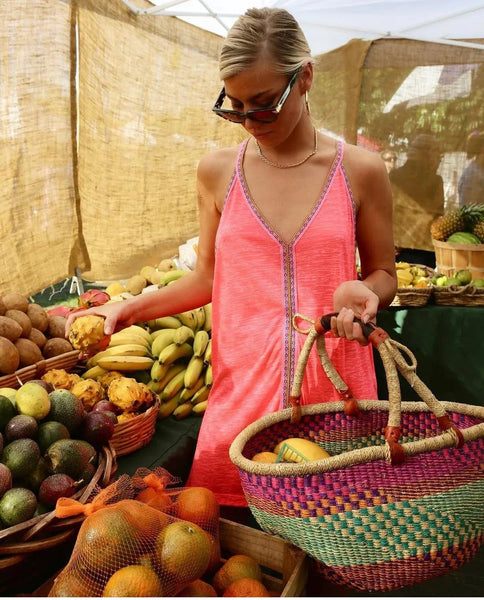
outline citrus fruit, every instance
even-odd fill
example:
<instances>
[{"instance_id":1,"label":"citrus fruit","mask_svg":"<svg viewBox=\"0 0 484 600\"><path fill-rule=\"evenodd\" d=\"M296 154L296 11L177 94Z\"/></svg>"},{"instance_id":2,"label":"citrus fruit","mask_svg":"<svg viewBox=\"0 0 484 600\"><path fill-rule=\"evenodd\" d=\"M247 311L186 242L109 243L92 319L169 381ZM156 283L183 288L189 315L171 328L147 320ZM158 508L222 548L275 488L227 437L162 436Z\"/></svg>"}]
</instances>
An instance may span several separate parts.
<instances>
[{"instance_id":1,"label":"citrus fruit","mask_svg":"<svg viewBox=\"0 0 484 600\"><path fill-rule=\"evenodd\" d=\"M57 421L45 421L40 423L38 427L37 439L41 452L44 453L52 443L60 439L69 439L70 437L69 431L65 425Z\"/></svg>"},{"instance_id":2,"label":"citrus fruit","mask_svg":"<svg viewBox=\"0 0 484 600\"><path fill-rule=\"evenodd\" d=\"M174 504L174 513L177 518L191 522L205 528L212 526L218 525L220 510L219 504L213 492L207 488L203 487L186 487L179 494Z\"/></svg>"},{"instance_id":3,"label":"citrus fruit","mask_svg":"<svg viewBox=\"0 0 484 600\"><path fill-rule=\"evenodd\" d=\"M37 420L41 420L45 418L49 412L51 407L50 402L49 395L45 388L34 382L27 382L20 387L16 393L15 400L18 413L32 416Z\"/></svg>"},{"instance_id":4,"label":"citrus fruit","mask_svg":"<svg viewBox=\"0 0 484 600\"><path fill-rule=\"evenodd\" d=\"M38 432L38 422L34 417L27 415L20 414L12 417L5 427L4 433L6 442L8 443L16 439L26 438L35 439Z\"/></svg>"},{"instance_id":5,"label":"citrus fruit","mask_svg":"<svg viewBox=\"0 0 484 600\"><path fill-rule=\"evenodd\" d=\"M4 388L0 388L0 395L9 398L9 399L15 408L15 398L17 391L15 388L3 387Z\"/></svg>"},{"instance_id":6,"label":"citrus fruit","mask_svg":"<svg viewBox=\"0 0 484 600\"><path fill-rule=\"evenodd\" d=\"M103 597L156 597L164 595L161 581L153 570L146 566L140 565L129 565L114 572L107 582L103 592Z\"/></svg>"},{"instance_id":7,"label":"citrus fruit","mask_svg":"<svg viewBox=\"0 0 484 600\"><path fill-rule=\"evenodd\" d=\"M138 494L135 499L146 504L155 509L163 512L168 510L172 503L170 496L165 492L161 490L157 490L151 487L147 487Z\"/></svg>"},{"instance_id":8,"label":"citrus fruit","mask_svg":"<svg viewBox=\"0 0 484 600\"><path fill-rule=\"evenodd\" d=\"M254 455L252 458L253 461L265 463L275 463L277 459L277 455L275 452L265 451L266 452L261 452Z\"/></svg>"},{"instance_id":9,"label":"citrus fruit","mask_svg":"<svg viewBox=\"0 0 484 600\"><path fill-rule=\"evenodd\" d=\"M249 578L262 581L262 573L259 565L255 559L243 554L238 554L230 556L227 560L213 576L212 583L218 594L222 595L230 585L239 579L245 578Z\"/></svg>"},{"instance_id":10,"label":"citrus fruit","mask_svg":"<svg viewBox=\"0 0 484 600\"><path fill-rule=\"evenodd\" d=\"M17 413L17 411L8 397L0 395L0 430L3 431L7 424Z\"/></svg>"},{"instance_id":11,"label":"citrus fruit","mask_svg":"<svg viewBox=\"0 0 484 600\"><path fill-rule=\"evenodd\" d=\"M192 523L185 521L173 521L162 529L157 538L155 546L158 560L165 573L172 578L179 585L184 585L202 576L206 571L210 558L210 544L207 536L203 529Z\"/></svg>"},{"instance_id":12,"label":"citrus fruit","mask_svg":"<svg viewBox=\"0 0 484 600\"><path fill-rule=\"evenodd\" d=\"M217 594L213 586L206 582L200 579L194 580L196 581L191 582L178 593L177 596L186 597L217 597Z\"/></svg>"},{"instance_id":13,"label":"citrus fruit","mask_svg":"<svg viewBox=\"0 0 484 600\"><path fill-rule=\"evenodd\" d=\"M64 598L71 597L93 597L98 590L97 590L94 582L85 582L76 571L64 569L55 579L52 587L49 593L49 597L60 597Z\"/></svg>"},{"instance_id":14,"label":"citrus fruit","mask_svg":"<svg viewBox=\"0 0 484 600\"><path fill-rule=\"evenodd\" d=\"M223 597L268 597L271 595L265 586L258 580L251 578L241 578L232 583L223 593Z\"/></svg>"},{"instance_id":15,"label":"citrus fruit","mask_svg":"<svg viewBox=\"0 0 484 600\"><path fill-rule=\"evenodd\" d=\"M11 442L4 448L2 461L10 470L14 479L19 479L27 476L35 469L40 457L40 450L38 444L33 440L29 438L22 438Z\"/></svg>"},{"instance_id":16,"label":"citrus fruit","mask_svg":"<svg viewBox=\"0 0 484 600\"><path fill-rule=\"evenodd\" d=\"M34 493L28 489L20 487L15 487L6 491L0 500L0 520L7 528L31 519L35 512L37 505L37 499Z\"/></svg>"}]
</instances>

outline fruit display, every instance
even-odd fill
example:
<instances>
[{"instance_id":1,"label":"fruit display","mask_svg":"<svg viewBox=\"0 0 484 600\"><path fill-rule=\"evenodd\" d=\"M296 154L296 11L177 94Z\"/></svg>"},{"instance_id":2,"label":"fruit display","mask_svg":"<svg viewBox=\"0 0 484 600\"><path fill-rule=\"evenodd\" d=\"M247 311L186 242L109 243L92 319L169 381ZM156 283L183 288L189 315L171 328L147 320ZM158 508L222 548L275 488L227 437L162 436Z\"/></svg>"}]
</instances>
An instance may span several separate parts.
<instances>
[{"instance_id":1,"label":"fruit display","mask_svg":"<svg viewBox=\"0 0 484 600\"><path fill-rule=\"evenodd\" d=\"M445 213L434 221L430 226L431 235L434 240L452 243L467 244L479 244L484 243L484 204L470 204Z\"/></svg>"},{"instance_id":2,"label":"fruit display","mask_svg":"<svg viewBox=\"0 0 484 600\"><path fill-rule=\"evenodd\" d=\"M32 380L22 385L17 389L0 389L0 528L8 528L28 520L35 516L52 510L59 497L70 497L89 483L95 472L100 448L109 442L114 430L113 418L105 411L96 412L94 420L81 400L68 390L55 388L45 380Z\"/></svg>"},{"instance_id":3,"label":"fruit display","mask_svg":"<svg viewBox=\"0 0 484 600\"><path fill-rule=\"evenodd\" d=\"M282 462L297 463L313 461L329 458L330 454L316 442L303 438L287 438L279 442L274 448L259 452L252 456L252 461L267 463L278 463Z\"/></svg>"},{"instance_id":4,"label":"fruit display","mask_svg":"<svg viewBox=\"0 0 484 600\"><path fill-rule=\"evenodd\" d=\"M395 262L398 288L425 288L431 285L430 275L426 269L419 265L415 265L404 262Z\"/></svg>"},{"instance_id":5,"label":"fruit display","mask_svg":"<svg viewBox=\"0 0 484 600\"><path fill-rule=\"evenodd\" d=\"M72 351L74 346L64 337L64 332L66 320L64 316L54 315L49 315L47 311L37 303L30 302L27 297L15 292L7 292L0 295L0 376L14 373L18 370L37 363L45 359L49 359Z\"/></svg>"}]
</instances>

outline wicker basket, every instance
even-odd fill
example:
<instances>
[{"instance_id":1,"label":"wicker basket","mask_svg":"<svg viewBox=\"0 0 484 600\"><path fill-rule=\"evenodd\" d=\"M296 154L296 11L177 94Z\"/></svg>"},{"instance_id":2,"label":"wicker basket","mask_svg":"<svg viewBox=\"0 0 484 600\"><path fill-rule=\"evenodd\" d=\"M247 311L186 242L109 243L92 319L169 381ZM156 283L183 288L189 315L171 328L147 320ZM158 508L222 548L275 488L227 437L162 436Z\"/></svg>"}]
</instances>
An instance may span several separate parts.
<instances>
[{"instance_id":1,"label":"wicker basket","mask_svg":"<svg viewBox=\"0 0 484 600\"><path fill-rule=\"evenodd\" d=\"M27 521L0 531L0 592L15 584L21 570L27 572L42 560L42 553L63 547L64 543L76 534L85 517L83 515L67 519L58 519L55 515L55 510L45 514L37 516ZM110 446L104 446L99 453L99 458L97 470L88 485L77 491L73 498L83 503L88 502L93 495L113 481L117 467L115 450Z\"/></svg>"},{"instance_id":2,"label":"wicker basket","mask_svg":"<svg viewBox=\"0 0 484 600\"><path fill-rule=\"evenodd\" d=\"M151 440L155 431L160 402L159 396L153 393L154 404L144 412L129 420L115 425L114 434L110 441L116 452L116 456L123 456L133 452L147 445Z\"/></svg>"},{"instance_id":3,"label":"wicker basket","mask_svg":"<svg viewBox=\"0 0 484 600\"><path fill-rule=\"evenodd\" d=\"M426 305L432 293L432 286L430 285L424 288L418 287L398 287L395 297L390 306L394 307L407 306L418 307ZM411 264L410 267L417 267L421 269L425 272L425 276L429 278L434 275L434 271L430 266L419 264Z\"/></svg>"},{"instance_id":4,"label":"wicker basket","mask_svg":"<svg viewBox=\"0 0 484 600\"><path fill-rule=\"evenodd\" d=\"M450 286L435 286L432 293L434 298L435 304L447 306L484 306L484 288L477 288L472 285L458 286L452 285Z\"/></svg>"},{"instance_id":5,"label":"wicker basket","mask_svg":"<svg viewBox=\"0 0 484 600\"><path fill-rule=\"evenodd\" d=\"M39 379L47 371L53 369L61 369L70 370L79 362L79 350L74 350L51 358L43 360L18 370L11 374L0 377L0 387L7 387L16 388L28 381L34 379Z\"/></svg>"},{"instance_id":6,"label":"wicker basket","mask_svg":"<svg viewBox=\"0 0 484 600\"><path fill-rule=\"evenodd\" d=\"M480 279L484 278L484 244L461 244L438 241L433 239L432 241L434 246L436 258L437 271L442 274L450 277L454 276L456 272L462 269L468 269L471 273L473 279Z\"/></svg>"},{"instance_id":7,"label":"wicker basket","mask_svg":"<svg viewBox=\"0 0 484 600\"><path fill-rule=\"evenodd\" d=\"M484 538L484 520L481 508L484 497L484 407L439 402L416 374L416 361L410 351L390 338L383 330L368 325L363 327L371 342L377 347L384 365L390 400L355 400L333 367L325 350L324 332L329 330L329 316L324 316L310 331L300 356L292 389L291 408L272 413L253 423L239 434L230 447L230 457L238 469L248 505L263 530L288 540L314 558L325 577L340 585L371 592L395 590L422 582L461 566L475 555ZM307 358L315 339L324 370L340 394L343 401L299 407L299 398ZM266 464L250 460L256 453L270 449L287 437L301 437L317 442L330 453L330 458L310 462ZM400 402L399 374L409 382L424 402Z\"/></svg>"}]
</instances>

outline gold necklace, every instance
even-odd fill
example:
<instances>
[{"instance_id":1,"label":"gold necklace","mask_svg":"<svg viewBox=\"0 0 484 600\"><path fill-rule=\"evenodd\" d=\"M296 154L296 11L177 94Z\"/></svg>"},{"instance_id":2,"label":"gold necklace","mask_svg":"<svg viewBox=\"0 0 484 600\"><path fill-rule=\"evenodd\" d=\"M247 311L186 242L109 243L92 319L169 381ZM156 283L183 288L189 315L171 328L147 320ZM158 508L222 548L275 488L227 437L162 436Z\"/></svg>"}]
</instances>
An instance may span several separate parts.
<instances>
[{"instance_id":1,"label":"gold necklace","mask_svg":"<svg viewBox=\"0 0 484 600\"><path fill-rule=\"evenodd\" d=\"M296 167L304 163L316 153L318 149L317 136L317 132L314 127L314 147L312 151L304 158L298 162L285 165L280 163L274 162L269 159L263 154L257 139L255 139L257 149L257 153L261 160L270 166L277 168L284 169Z\"/></svg>"}]
</instances>

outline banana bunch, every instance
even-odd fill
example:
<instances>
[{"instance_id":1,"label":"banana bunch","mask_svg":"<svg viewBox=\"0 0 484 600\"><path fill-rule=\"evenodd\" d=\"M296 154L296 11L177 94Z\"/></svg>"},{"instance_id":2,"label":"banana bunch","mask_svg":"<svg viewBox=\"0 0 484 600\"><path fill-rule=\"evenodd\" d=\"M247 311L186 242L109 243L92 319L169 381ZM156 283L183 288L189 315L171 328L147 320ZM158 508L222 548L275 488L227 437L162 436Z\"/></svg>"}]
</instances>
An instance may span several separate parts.
<instances>
[{"instance_id":1,"label":"banana bunch","mask_svg":"<svg viewBox=\"0 0 484 600\"><path fill-rule=\"evenodd\" d=\"M83 374L83 378L89 378L96 379L103 375L106 371L118 371L122 373L137 371L150 370L155 361L152 356L151 346L152 340L150 332L139 325L132 325L113 334L106 349L95 354L88 359L86 365L88 370Z\"/></svg>"},{"instance_id":2,"label":"banana bunch","mask_svg":"<svg viewBox=\"0 0 484 600\"><path fill-rule=\"evenodd\" d=\"M206 409L212 381L211 348L211 303L201 307L171 316L164 317L148 322L151 333L151 353L154 361L150 371L150 380L147 386L161 398L159 413L160 420L171 415L178 420L192 414L203 415Z\"/></svg>"},{"instance_id":3,"label":"banana bunch","mask_svg":"<svg viewBox=\"0 0 484 600\"><path fill-rule=\"evenodd\" d=\"M425 270L421 267L417 265L412 265L406 262L396 262L395 264L398 284L398 287L426 287L430 285L430 278Z\"/></svg>"}]
</instances>

